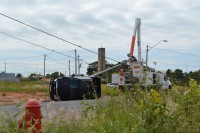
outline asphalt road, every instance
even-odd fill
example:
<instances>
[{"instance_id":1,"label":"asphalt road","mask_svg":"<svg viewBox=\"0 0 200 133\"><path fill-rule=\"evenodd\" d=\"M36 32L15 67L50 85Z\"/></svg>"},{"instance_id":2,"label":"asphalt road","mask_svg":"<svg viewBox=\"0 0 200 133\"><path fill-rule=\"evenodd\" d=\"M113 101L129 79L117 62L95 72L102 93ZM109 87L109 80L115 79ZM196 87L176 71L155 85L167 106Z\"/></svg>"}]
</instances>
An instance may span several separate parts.
<instances>
[{"instance_id":1,"label":"asphalt road","mask_svg":"<svg viewBox=\"0 0 200 133\"><path fill-rule=\"evenodd\" d=\"M84 106L80 103L83 103L83 100L75 100L73 101L62 101L54 102L56 101L45 102L41 102L41 110L43 118L53 118L53 117L62 113L64 114L68 114L70 118L71 115L79 116L81 114L81 110L82 110ZM5 106L0 106L0 110L1 114L5 115L9 117L13 117L15 114L20 113L24 113L24 107L22 106L17 107L16 105L9 105ZM97 100L86 100L84 101L92 104L95 104L95 101ZM66 113L63 113L64 112Z\"/></svg>"}]
</instances>

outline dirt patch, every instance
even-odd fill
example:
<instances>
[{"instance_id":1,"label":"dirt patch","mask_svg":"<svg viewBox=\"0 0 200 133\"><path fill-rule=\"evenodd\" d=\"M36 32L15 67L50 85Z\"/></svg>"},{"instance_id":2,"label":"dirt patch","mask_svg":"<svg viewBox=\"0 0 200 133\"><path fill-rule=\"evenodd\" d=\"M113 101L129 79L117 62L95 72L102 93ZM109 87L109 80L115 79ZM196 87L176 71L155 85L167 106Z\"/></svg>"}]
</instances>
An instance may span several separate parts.
<instances>
[{"instance_id":1,"label":"dirt patch","mask_svg":"<svg viewBox=\"0 0 200 133\"><path fill-rule=\"evenodd\" d=\"M50 101L49 96L47 92L38 92L35 94L26 93L18 92L0 92L0 105L13 105L21 103L24 101L28 101L30 99L36 99L40 101Z\"/></svg>"}]
</instances>

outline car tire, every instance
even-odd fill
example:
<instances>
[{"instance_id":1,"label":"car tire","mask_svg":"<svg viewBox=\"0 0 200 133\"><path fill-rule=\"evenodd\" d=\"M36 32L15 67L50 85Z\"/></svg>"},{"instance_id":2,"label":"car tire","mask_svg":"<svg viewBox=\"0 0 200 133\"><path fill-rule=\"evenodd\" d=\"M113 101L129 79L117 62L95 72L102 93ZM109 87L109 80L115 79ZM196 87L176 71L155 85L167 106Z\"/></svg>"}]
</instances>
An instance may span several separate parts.
<instances>
[{"instance_id":1,"label":"car tire","mask_svg":"<svg viewBox=\"0 0 200 133\"><path fill-rule=\"evenodd\" d=\"M168 88L171 90L172 86L170 84Z\"/></svg>"}]
</instances>

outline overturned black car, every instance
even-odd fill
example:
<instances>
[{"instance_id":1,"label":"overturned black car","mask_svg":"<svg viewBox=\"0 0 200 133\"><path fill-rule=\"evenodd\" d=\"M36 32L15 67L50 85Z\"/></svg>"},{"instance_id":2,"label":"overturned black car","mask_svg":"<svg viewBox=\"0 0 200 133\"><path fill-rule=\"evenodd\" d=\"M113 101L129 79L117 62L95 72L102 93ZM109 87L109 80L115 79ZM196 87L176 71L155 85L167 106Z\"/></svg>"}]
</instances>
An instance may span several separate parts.
<instances>
[{"instance_id":1,"label":"overturned black car","mask_svg":"<svg viewBox=\"0 0 200 133\"><path fill-rule=\"evenodd\" d=\"M55 101L60 100L64 101L69 100L77 100L88 99L92 99L101 97L101 79L97 77L60 77L50 81L49 89L50 99Z\"/></svg>"}]
</instances>

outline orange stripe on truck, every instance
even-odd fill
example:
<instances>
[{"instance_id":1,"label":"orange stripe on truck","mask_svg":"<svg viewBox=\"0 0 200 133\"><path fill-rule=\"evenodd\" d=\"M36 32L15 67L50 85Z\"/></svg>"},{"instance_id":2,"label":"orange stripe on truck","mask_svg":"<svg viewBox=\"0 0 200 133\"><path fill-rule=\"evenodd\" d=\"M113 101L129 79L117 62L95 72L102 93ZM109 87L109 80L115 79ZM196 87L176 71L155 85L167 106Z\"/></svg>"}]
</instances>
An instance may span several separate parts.
<instances>
[{"instance_id":1,"label":"orange stripe on truck","mask_svg":"<svg viewBox=\"0 0 200 133\"><path fill-rule=\"evenodd\" d=\"M140 68L140 66L134 66L134 68Z\"/></svg>"}]
</instances>

